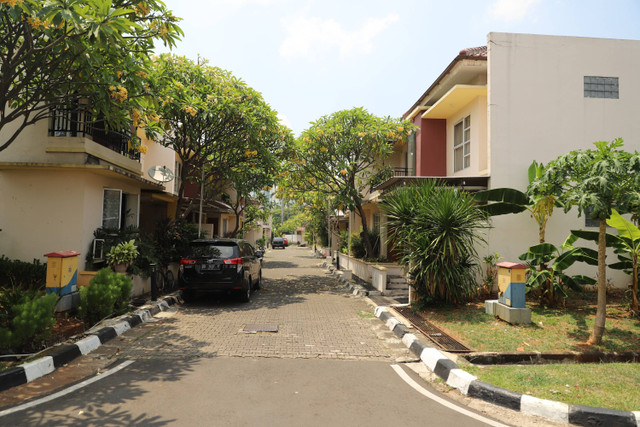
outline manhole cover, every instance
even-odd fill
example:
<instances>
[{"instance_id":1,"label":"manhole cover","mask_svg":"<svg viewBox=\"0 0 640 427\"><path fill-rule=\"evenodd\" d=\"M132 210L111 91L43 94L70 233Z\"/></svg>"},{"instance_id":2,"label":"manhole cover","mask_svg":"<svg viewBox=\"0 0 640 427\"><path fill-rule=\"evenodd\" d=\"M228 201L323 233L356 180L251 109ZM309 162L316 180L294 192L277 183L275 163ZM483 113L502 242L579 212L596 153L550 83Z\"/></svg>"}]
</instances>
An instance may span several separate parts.
<instances>
[{"instance_id":1,"label":"manhole cover","mask_svg":"<svg viewBox=\"0 0 640 427\"><path fill-rule=\"evenodd\" d=\"M246 324L241 332L253 333L262 332L271 332L276 333L279 329L279 325L274 323L261 323L259 324Z\"/></svg>"}]
</instances>

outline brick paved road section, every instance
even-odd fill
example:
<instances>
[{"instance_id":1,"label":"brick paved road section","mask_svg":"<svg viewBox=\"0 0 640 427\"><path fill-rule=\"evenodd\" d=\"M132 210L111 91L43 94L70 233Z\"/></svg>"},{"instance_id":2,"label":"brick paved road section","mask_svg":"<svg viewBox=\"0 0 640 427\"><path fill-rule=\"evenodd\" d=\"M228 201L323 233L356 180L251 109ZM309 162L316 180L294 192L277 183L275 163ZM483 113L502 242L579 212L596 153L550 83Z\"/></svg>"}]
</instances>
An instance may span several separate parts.
<instances>
[{"instance_id":1,"label":"brick paved road section","mask_svg":"<svg viewBox=\"0 0 640 427\"><path fill-rule=\"evenodd\" d=\"M339 286L335 278L326 274L318 265L320 260L312 256L310 250L305 248L289 247L284 250L270 250L265 257L263 269L263 289L254 293L250 303L241 303L230 299L204 298L197 302L179 307L174 316L130 330L103 350L106 354L118 346L120 357L137 358L180 358L224 356L255 357L392 360L392 352L375 331L380 321L372 316L372 309L364 300L352 296ZM242 331L246 324L278 324L278 332L246 333Z\"/></svg>"}]
</instances>

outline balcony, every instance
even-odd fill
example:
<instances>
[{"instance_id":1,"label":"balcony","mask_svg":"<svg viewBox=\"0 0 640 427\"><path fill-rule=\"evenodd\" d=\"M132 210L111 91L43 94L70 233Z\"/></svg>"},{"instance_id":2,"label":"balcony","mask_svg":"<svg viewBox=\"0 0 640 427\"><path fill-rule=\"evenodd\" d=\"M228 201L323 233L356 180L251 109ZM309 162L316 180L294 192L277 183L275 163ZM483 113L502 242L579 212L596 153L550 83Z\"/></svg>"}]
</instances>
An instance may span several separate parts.
<instances>
[{"instance_id":1,"label":"balcony","mask_svg":"<svg viewBox=\"0 0 640 427\"><path fill-rule=\"evenodd\" d=\"M140 153L129 148L129 141L131 137L131 133L130 129L124 129L118 132L107 130L103 120L92 120L91 114L80 110L64 109L55 109L52 113L49 130L49 136L56 137L87 137L96 143L128 158L140 162Z\"/></svg>"}]
</instances>

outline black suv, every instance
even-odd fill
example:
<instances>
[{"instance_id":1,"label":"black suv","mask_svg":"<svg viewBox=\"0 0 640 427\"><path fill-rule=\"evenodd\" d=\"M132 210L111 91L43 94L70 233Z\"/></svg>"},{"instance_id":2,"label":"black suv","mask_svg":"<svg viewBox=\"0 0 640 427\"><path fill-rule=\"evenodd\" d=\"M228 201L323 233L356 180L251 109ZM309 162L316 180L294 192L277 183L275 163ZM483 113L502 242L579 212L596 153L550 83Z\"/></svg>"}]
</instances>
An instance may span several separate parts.
<instances>
[{"instance_id":1,"label":"black suv","mask_svg":"<svg viewBox=\"0 0 640 427\"><path fill-rule=\"evenodd\" d=\"M286 247L284 239L280 237L274 237L272 241L272 248L274 249L279 247L283 249Z\"/></svg>"},{"instance_id":2,"label":"black suv","mask_svg":"<svg viewBox=\"0 0 640 427\"><path fill-rule=\"evenodd\" d=\"M249 302L252 290L260 288L262 275L261 270L260 256L248 242L238 239L202 239L193 241L190 245L190 253L180 260L178 281L183 299L187 302L193 299L196 293L216 293L237 294L242 302Z\"/></svg>"}]
</instances>

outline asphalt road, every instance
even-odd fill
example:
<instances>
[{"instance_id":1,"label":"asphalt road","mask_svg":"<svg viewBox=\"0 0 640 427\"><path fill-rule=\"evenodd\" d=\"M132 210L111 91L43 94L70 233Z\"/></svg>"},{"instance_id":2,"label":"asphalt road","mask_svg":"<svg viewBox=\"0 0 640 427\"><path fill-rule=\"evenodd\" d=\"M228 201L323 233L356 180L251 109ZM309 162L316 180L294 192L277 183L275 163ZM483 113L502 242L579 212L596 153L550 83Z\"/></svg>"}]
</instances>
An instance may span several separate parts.
<instances>
[{"instance_id":1,"label":"asphalt road","mask_svg":"<svg viewBox=\"0 0 640 427\"><path fill-rule=\"evenodd\" d=\"M370 314L371 308L361 299L353 297L339 288L334 279L325 275L307 249L289 247L285 250L270 250L265 258L264 289L254 293L251 303L243 304L232 300L211 298L180 308L167 318L136 328L100 347L91 357L114 361L115 370L91 377L92 384L80 383L75 390L46 402L31 401L33 406L0 416L0 425L21 426L121 425L296 426L469 426L500 425L445 398L400 362L406 355L390 336L381 334L384 325ZM243 326L250 324L278 324L278 332L245 334Z\"/></svg>"}]
</instances>

